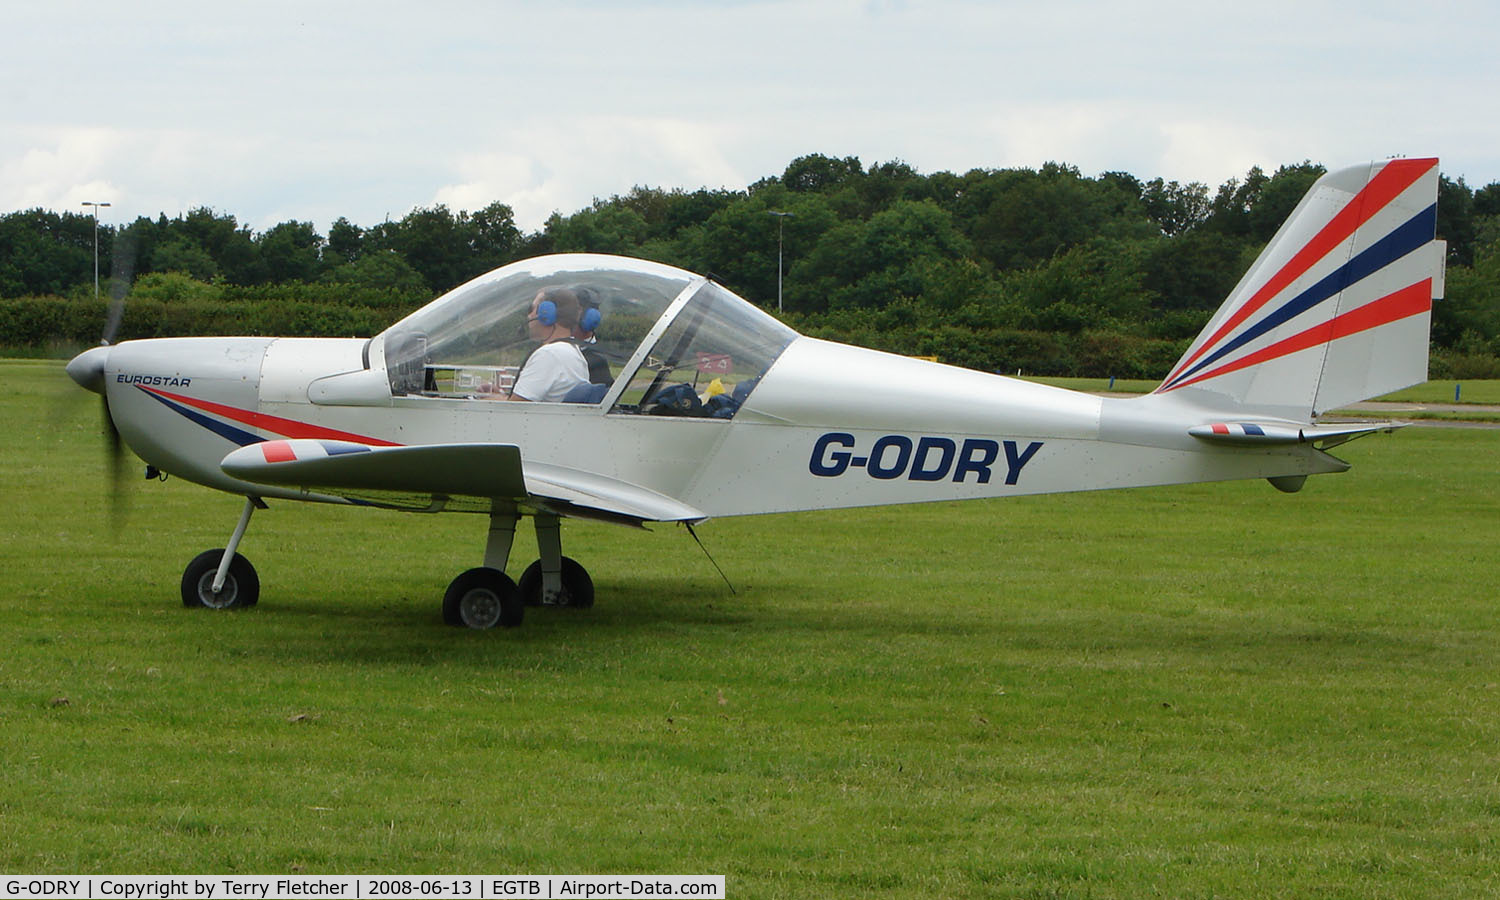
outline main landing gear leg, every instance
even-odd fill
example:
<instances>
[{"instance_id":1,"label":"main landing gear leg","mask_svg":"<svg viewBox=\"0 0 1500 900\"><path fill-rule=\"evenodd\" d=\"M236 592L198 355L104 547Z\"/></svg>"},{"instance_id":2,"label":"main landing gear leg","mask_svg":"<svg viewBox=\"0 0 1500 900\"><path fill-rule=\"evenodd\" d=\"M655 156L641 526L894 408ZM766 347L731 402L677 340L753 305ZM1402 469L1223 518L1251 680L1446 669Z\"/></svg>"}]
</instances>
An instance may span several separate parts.
<instances>
[{"instance_id":1,"label":"main landing gear leg","mask_svg":"<svg viewBox=\"0 0 1500 900\"><path fill-rule=\"evenodd\" d=\"M247 497L241 516L226 548L206 551L194 558L185 569L181 583L181 592L184 605L190 607L204 607L220 609L250 607L258 602L259 587L258 576L253 566L236 551L248 526L253 511L257 508L265 508L265 502L255 497Z\"/></svg>"},{"instance_id":2,"label":"main landing gear leg","mask_svg":"<svg viewBox=\"0 0 1500 900\"><path fill-rule=\"evenodd\" d=\"M591 578L583 567L574 560L562 555L559 518L555 515L538 513L535 517L535 527L540 558L527 568L518 583L518 591L526 605L553 605L581 608L593 606L594 594Z\"/></svg>"},{"instance_id":3,"label":"main landing gear leg","mask_svg":"<svg viewBox=\"0 0 1500 900\"><path fill-rule=\"evenodd\" d=\"M497 508L492 509L483 566L462 573L450 583L443 600L443 618L448 625L478 629L520 626L524 615L524 608L518 595L515 583L503 572L509 555L518 514L513 508Z\"/></svg>"},{"instance_id":4,"label":"main landing gear leg","mask_svg":"<svg viewBox=\"0 0 1500 900\"><path fill-rule=\"evenodd\" d=\"M484 559L484 566L504 572L509 557L518 518L516 514L491 513Z\"/></svg>"}]
</instances>

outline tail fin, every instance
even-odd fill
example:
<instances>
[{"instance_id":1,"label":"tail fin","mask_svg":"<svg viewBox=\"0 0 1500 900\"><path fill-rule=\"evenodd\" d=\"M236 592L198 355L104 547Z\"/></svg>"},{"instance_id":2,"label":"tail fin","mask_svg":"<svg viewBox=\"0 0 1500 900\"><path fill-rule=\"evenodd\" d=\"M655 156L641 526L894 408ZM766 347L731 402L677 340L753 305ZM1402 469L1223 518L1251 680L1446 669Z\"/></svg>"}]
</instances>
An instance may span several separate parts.
<instances>
[{"instance_id":1,"label":"tail fin","mask_svg":"<svg viewBox=\"0 0 1500 900\"><path fill-rule=\"evenodd\" d=\"M1397 158L1324 174L1312 187L1155 393L1174 393L1210 408L1307 421L1329 410L1426 381L1431 301L1442 296L1445 244L1435 239L1438 160Z\"/></svg>"}]
</instances>

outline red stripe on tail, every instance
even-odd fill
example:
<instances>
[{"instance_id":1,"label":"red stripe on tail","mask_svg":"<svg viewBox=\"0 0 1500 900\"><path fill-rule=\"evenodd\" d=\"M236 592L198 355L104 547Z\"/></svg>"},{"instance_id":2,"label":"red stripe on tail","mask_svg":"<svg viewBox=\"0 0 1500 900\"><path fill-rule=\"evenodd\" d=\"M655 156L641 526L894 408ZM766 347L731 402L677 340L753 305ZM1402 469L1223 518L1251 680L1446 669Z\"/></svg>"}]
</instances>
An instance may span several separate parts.
<instances>
[{"instance_id":1,"label":"red stripe on tail","mask_svg":"<svg viewBox=\"0 0 1500 900\"><path fill-rule=\"evenodd\" d=\"M1428 311L1431 307L1432 280L1426 279L1420 282L1280 341L1252 354L1174 385L1175 389L1246 368Z\"/></svg>"}]
</instances>

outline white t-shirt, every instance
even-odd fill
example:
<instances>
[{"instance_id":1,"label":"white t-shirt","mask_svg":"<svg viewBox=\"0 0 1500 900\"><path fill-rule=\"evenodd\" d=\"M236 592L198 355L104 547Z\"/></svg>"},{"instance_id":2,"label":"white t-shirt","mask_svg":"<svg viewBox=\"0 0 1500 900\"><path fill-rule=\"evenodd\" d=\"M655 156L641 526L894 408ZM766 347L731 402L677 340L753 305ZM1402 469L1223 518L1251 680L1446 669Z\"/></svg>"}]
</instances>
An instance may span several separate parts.
<instances>
[{"instance_id":1,"label":"white t-shirt","mask_svg":"<svg viewBox=\"0 0 1500 900\"><path fill-rule=\"evenodd\" d=\"M512 394L533 402L560 402L572 388L589 381L587 364L580 349L567 341L557 341L539 346L527 360L518 375L512 389Z\"/></svg>"}]
</instances>

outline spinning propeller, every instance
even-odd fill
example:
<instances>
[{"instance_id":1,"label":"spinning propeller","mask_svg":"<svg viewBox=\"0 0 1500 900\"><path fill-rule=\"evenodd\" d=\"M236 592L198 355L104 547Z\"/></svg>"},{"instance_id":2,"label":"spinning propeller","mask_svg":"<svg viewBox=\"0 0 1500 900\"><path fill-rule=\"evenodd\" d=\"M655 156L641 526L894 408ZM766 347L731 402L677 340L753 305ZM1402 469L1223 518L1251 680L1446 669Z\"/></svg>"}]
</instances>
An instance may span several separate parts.
<instances>
[{"instance_id":1,"label":"spinning propeller","mask_svg":"<svg viewBox=\"0 0 1500 900\"><path fill-rule=\"evenodd\" d=\"M126 496L123 490L127 462L125 445L111 414L105 384L106 370L110 349L122 324L125 301L133 273L136 247L133 236L126 232L117 232L112 255L109 308L99 346L79 354L66 365L67 374L79 385L101 395L110 482L110 503L112 516L118 521L126 512Z\"/></svg>"}]
</instances>

